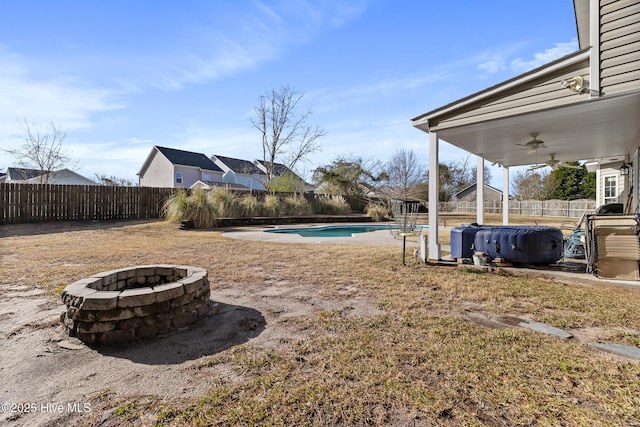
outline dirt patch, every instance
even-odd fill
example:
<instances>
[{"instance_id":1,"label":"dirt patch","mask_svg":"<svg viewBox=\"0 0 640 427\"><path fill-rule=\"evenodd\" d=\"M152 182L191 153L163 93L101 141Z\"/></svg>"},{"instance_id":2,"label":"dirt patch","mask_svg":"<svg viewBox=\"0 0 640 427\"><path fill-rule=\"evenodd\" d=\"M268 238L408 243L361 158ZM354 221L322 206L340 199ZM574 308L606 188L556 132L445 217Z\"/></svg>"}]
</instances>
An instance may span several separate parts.
<instances>
[{"instance_id":1,"label":"dirt patch","mask_svg":"<svg viewBox=\"0 0 640 427\"><path fill-rule=\"evenodd\" d=\"M99 415L95 412L106 403L131 396L154 395L162 400L203 395L211 386L210 377L222 375L231 381L241 381L223 366L208 369L206 375L197 367L203 364L206 358L248 341L263 347L281 347L293 339L302 338L310 332L295 326L295 319L318 311L338 309L350 316L370 316L381 312L366 298L359 295L355 289L345 290L346 296L340 300L322 298L316 288L275 280L276 272L273 279L260 285L226 284L212 292L212 309L201 323L160 338L144 340L126 345L91 348L66 335L58 320L65 307L59 300L42 290L22 286L0 285L0 336L3 342L0 356L3 361L0 371L3 379L0 401L17 404L14 412L0 414L0 423L10 421L15 426L62 425L81 417L76 411L95 410L92 416L108 419L112 410ZM35 405L35 411L24 413L25 404Z\"/></svg>"}]
</instances>

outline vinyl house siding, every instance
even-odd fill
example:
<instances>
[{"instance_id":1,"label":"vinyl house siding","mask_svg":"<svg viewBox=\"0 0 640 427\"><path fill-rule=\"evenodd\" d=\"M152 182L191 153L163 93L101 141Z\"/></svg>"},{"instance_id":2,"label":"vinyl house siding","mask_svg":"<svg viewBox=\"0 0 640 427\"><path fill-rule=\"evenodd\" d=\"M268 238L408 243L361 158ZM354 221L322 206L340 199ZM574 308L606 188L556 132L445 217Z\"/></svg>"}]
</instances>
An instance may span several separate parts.
<instances>
[{"instance_id":1,"label":"vinyl house siding","mask_svg":"<svg viewBox=\"0 0 640 427\"><path fill-rule=\"evenodd\" d=\"M623 163L617 163L612 165L609 167L603 168L597 171L597 182L598 184L596 198L596 205L599 206L608 203L621 203L626 204L627 199L625 191L625 176L620 175L619 168ZM615 177L616 183L617 185L615 189L616 199L615 201L605 200L606 195L605 193L605 189L608 177Z\"/></svg>"},{"instance_id":2,"label":"vinyl house siding","mask_svg":"<svg viewBox=\"0 0 640 427\"><path fill-rule=\"evenodd\" d=\"M494 96L490 96L468 105L463 108L456 109L450 114L443 114L439 117L432 118L429 122L431 130L437 130L466 125L541 110L568 105L584 101L584 98L573 96L569 91L559 90L561 80L570 78L579 75L588 80L589 72L589 63L588 58L568 65L554 72L541 77L529 80L517 85Z\"/></svg>"},{"instance_id":3,"label":"vinyl house siding","mask_svg":"<svg viewBox=\"0 0 640 427\"><path fill-rule=\"evenodd\" d=\"M140 186L151 187L174 187L174 183L175 177L173 165L168 159L159 153L155 152L145 172L140 178Z\"/></svg>"},{"instance_id":4,"label":"vinyl house siding","mask_svg":"<svg viewBox=\"0 0 640 427\"><path fill-rule=\"evenodd\" d=\"M601 62L600 83L602 93L608 95L640 89L640 0L602 0L600 4L600 58Z\"/></svg>"}]
</instances>

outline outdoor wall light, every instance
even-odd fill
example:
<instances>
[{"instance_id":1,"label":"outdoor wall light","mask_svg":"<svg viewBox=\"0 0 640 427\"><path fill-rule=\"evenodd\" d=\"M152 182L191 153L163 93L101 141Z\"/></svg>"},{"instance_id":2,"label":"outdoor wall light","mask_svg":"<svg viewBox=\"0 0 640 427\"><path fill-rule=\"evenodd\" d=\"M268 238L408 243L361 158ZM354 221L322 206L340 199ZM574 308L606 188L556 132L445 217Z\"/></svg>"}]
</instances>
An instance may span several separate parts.
<instances>
[{"instance_id":1,"label":"outdoor wall light","mask_svg":"<svg viewBox=\"0 0 640 427\"><path fill-rule=\"evenodd\" d=\"M568 88L572 92L582 94L587 93L589 90L583 77L578 76L567 79L560 80L560 84L562 88Z\"/></svg>"},{"instance_id":2,"label":"outdoor wall light","mask_svg":"<svg viewBox=\"0 0 640 427\"><path fill-rule=\"evenodd\" d=\"M625 176L629 175L630 165L625 162L620 168L620 175Z\"/></svg>"}]
</instances>

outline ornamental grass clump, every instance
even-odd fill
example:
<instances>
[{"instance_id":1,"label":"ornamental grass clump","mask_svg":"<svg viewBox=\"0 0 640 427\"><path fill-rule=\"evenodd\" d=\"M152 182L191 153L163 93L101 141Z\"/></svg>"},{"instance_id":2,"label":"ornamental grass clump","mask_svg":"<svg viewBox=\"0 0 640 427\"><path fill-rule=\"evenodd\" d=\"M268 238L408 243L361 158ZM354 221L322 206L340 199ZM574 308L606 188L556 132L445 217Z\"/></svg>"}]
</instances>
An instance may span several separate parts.
<instances>
[{"instance_id":1,"label":"ornamental grass clump","mask_svg":"<svg viewBox=\"0 0 640 427\"><path fill-rule=\"evenodd\" d=\"M246 217L252 217L261 216L264 209L263 206L254 195L248 194L241 197L239 203L241 210L241 216Z\"/></svg>"},{"instance_id":2,"label":"ornamental grass clump","mask_svg":"<svg viewBox=\"0 0 640 427\"><path fill-rule=\"evenodd\" d=\"M341 195L318 195L314 200L312 205L313 209L313 213L321 215L343 215L351 213L351 207Z\"/></svg>"},{"instance_id":3,"label":"ornamental grass clump","mask_svg":"<svg viewBox=\"0 0 640 427\"><path fill-rule=\"evenodd\" d=\"M299 216L310 215L312 212L311 206L307 200L303 196L297 195L288 196L284 199L283 203L284 207L284 214L292 216Z\"/></svg>"},{"instance_id":4,"label":"ornamental grass clump","mask_svg":"<svg viewBox=\"0 0 640 427\"><path fill-rule=\"evenodd\" d=\"M185 190L180 190L170 196L164 203L162 209L162 216L168 221L172 223L177 223L184 219L184 215L187 207L188 201L188 196Z\"/></svg>"},{"instance_id":5,"label":"ornamental grass clump","mask_svg":"<svg viewBox=\"0 0 640 427\"><path fill-rule=\"evenodd\" d=\"M276 195L270 194L266 194L263 205L263 212L265 216L278 216L282 208L281 202Z\"/></svg>"},{"instance_id":6,"label":"ornamental grass clump","mask_svg":"<svg viewBox=\"0 0 640 427\"><path fill-rule=\"evenodd\" d=\"M193 220L196 228L211 228L217 225L216 209L209 197L209 195L205 190L199 189L193 192L191 196L187 200L187 208L185 214L186 219Z\"/></svg>"},{"instance_id":7,"label":"ornamental grass clump","mask_svg":"<svg viewBox=\"0 0 640 427\"><path fill-rule=\"evenodd\" d=\"M232 192L226 189L220 188L209 191L209 198L212 204L215 208L215 211L218 218L236 218L241 216L243 210L240 204L239 204L237 196Z\"/></svg>"},{"instance_id":8,"label":"ornamental grass clump","mask_svg":"<svg viewBox=\"0 0 640 427\"><path fill-rule=\"evenodd\" d=\"M366 215L370 217L375 221L382 221L386 220L389 216L389 211L386 207L381 204L370 203L366 208Z\"/></svg>"},{"instance_id":9,"label":"ornamental grass clump","mask_svg":"<svg viewBox=\"0 0 640 427\"><path fill-rule=\"evenodd\" d=\"M201 189L194 191L191 195L187 195L186 191L182 190L178 191L167 199L163 206L162 212L166 220L172 223L177 223L184 220L189 220L193 221L196 228L210 228L215 226L217 221L215 212L215 208L209 199L207 192Z\"/></svg>"}]
</instances>

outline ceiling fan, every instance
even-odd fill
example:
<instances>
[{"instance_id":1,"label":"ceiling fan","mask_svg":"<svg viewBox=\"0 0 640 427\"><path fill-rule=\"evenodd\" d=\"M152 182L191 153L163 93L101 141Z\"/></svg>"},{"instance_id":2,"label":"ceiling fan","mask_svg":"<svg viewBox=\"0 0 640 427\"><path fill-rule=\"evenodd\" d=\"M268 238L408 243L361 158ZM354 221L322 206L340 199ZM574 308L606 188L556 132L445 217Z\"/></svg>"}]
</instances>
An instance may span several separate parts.
<instances>
[{"instance_id":1,"label":"ceiling fan","mask_svg":"<svg viewBox=\"0 0 640 427\"><path fill-rule=\"evenodd\" d=\"M550 167L554 171L561 167L565 168L576 169L582 169L582 166L572 165L569 164L556 159L555 158L555 153L550 153L550 159L541 164L535 165L527 170L530 171L537 169L546 167Z\"/></svg>"},{"instance_id":2,"label":"ceiling fan","mask_svg":"<svg viewBox=\"0 0 640 427\"><path fill-rule=\"evenodd\" d=\"M524 144L520 144L516 143L515 145L516 145L528 148L529 150L526 154L531 154L536 153L538 148L548 148L543 144L546 144L542 141L537 139L537 136L540 134L537 132L532 132L530 135L533 139Z\"/></svg>"}]
</instances>

